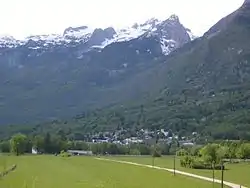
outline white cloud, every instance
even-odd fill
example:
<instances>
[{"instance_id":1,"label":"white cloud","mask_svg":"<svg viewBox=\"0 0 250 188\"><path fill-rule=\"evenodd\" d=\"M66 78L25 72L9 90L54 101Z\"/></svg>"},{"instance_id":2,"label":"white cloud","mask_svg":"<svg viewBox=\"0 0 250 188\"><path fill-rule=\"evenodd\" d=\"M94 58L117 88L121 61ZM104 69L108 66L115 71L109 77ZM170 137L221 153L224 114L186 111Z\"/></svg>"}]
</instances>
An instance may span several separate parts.
<instances>
[{"instance_id":1,"label":"white cloud","mask_svg":"<svg viewBox=\"0 0 250 188\"><path fill-rule=\"evenodd\" d=\"M111 26L120 27L133 24L135 22L142 22L152 17L163 19L174 13L178 15L182 23L196 34L201 35L220 19L235 10L242 4L244 0L161 0L20 0L1 0L0 5L1 9L0 14L0 21L1 25L0 30L0 34L6 34L13 35L20 38L21 37L33 34L62 33L65 28L71 26L78 26L87 25L95 27L106 27Z\"/></svg>"}]
</instances>

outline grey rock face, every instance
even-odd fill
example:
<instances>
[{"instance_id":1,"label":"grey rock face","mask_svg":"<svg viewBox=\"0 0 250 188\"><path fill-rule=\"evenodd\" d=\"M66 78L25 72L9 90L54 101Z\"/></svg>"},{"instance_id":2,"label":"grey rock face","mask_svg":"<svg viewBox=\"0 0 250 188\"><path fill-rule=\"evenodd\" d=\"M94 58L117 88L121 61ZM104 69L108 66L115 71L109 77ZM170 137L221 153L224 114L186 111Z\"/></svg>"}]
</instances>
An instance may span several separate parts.
<instances>
[{"instance_id":1,"label":"grey rock face","mask_svg":"<svg viewBox=\"0 0 250 188\"><path fill-rule=\"evenodd\" d=\"M170 40L175 41L177 46L174 46L177 48L190 41L191 40L188 34L186 29L180 22L178 16L174 15L171 16L171 17L158 25L157 26L157 30L153 33L155 33L161 38L164 40Z\"/></svg>"},{"instance_id":2,"label":"grey rock face","mask_svg":"<svg viewBox=\"0 0 250 188\"><path fill-rule=\"evenodd\" d=\"M151 25L153 27L157 26L156 25L159 21L159 20L155 18L152 18L148 20L143 24L142 25L142 26L149 25Z\"/></svg>"},{"instance_id":3,"label":"grey rock face","mask_svg":"<svg viewBox=\"0 0 250 188\"><path fill-rule=\"evenodd\" d=\"M248 8L250 8L250 0L245 0L243 4L243 7Z\"/></svg>"},{"instance_id":4,"label":"grey rock face","mask_svg":"<svg viewBox=\"0 0 250 188\"><path fill-rule=\"evenodd\" d=\"M63 34L64 35L65 35L70 32L74 31L78 31L83 30L89 28L86 26L83 26L79 27L74 27L76 28L70 27L66 29L65 30Z\"/></svg>"},{"instance_id":5,"label":"grey rock face","mask_svg":"<svg viewBox=\"0 0 250 188\"><path fill-rule=\"evenodd\" d=\"M99 45L107 39L112 39L115 34L116 34L115 30L112 27L108 28L104 29L104 30L99 28L94 30L94 31L88 42L89 46Z\"/></svg>"},{"instance_id":6,"label":"grey rock face","mask_svg":"<svg viewBox=\"0 0 250 188\"><path fill-rule=\"evenodd\" d=\"M250 0L245 0L244 3L245 4L246 4L250 3Z\"/></svg>"},{"instance_id":7,"label":"grey rock face","mask_svg":"<svg viewBox=\"0 0 250 188\"><path fill-rule=\"evenodd\" d=\"M115 28L109 27L105 29L104 30L106 37L106 38L110 39L113 38L113 37L116 33L117 32L113 29Z\"/></svg>"}]
</instances>

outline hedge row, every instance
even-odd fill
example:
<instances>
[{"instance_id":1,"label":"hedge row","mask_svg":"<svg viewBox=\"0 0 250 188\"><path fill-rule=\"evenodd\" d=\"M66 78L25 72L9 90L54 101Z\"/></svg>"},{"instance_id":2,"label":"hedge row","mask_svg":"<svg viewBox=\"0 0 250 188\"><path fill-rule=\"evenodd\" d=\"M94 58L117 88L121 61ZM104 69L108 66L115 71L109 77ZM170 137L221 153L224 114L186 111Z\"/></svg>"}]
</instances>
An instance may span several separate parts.
<instances>
[{"instance_id":1,"label":"hedge row","mask_svg":"<svg viewBox=\"0 0 250 188\"><path fill-rule=\"evenodd\" d=\"M180 164L182 167L196 169L213 169L213 168L212 164L206 163L203 161L197 158L189 156L184 156L186 157L182 157L184 158L180 160ZM220 164L216 164L214 167L215 170L219 170L221 169L221 165ZM224 166L223 167L224 169Z\"/></svg>"}]
</instances>

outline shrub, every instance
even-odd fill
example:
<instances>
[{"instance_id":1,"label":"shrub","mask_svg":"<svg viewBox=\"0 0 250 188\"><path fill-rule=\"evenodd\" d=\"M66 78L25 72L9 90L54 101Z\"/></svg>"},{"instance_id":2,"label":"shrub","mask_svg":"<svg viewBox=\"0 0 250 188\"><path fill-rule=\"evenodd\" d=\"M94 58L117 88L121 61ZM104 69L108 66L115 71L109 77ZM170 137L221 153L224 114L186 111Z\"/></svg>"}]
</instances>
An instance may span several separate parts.
<instances>
[{"instance_id":1,"label":"shrub","mask_svg":"<svg viewBox=\"0 0 250 188\"><path fill-rule=\"evenodd\" d=\"M177 156L184 156L188 155L188 152L184 149L180 149L182 150L177 151Z\"/></svg>"},{"instance_id":2,"label":"shrub","mask_svg":"<svg viewBox=\"0 0 250 188\"><path fill-rule=\"evenodd\" d=\"M72 155L70 153L63 151L61 151L60 154L61 157L70 157Z\"/></svg>"},{"instance_id":3,"label":"shrub","mask_svg":"<svg viewBox=\"0 0 250 188\"><path fill-rule=\"evenodd\" d=\"M192 163L193 163L194 158L192 156L186 155L180 160L180 165L187 168L190 168Z\"/></svg>"},{"instance_id":4,"label":"shrub","mask_svg":"<svg viewBox=\"0 0 250 188\"><path fill-rule=\"evenodd\" d=\"M180 165L183 167L195 169L211 169L213 168L211 163L207 163L204 161L198 158L197 158L190 156L184 156L183 159L180 160ZM221 169L221 165L220 164L216 164L215 166L215 170L219 170ZM223 168L225 169L224 165Z\"/></svg>"},{"instance_id":5,"label":"shrub","mask_svg":"<svg viewBox=\"0 0 250 188\"><path fill-rule=\"evenodd\" d=\"M155 157L161 157L161 155L160 151L155 151L157 150L153 151L152 156Z\"/></svg>"},{"instance_id":6,"label":"shrub","mask_svg":"<svg viewBox=\"0 0 250 188\"><path fill-rule=\"evenodd\" d=\"M186 167L186 164L184 160L182 159L181 158L180 163L181 167Z\"/></svg>"},{"instance_id":7,"label":"shrub","mask_svg":"<svg viewBox=\"0 0 250 188\"><path fill-rule=\"evenodd\" d=\"M211 169L211 165L205 163L202 161L197 160L193 161L193 163L191 164L191 168L196 169Z\"/></svg>"}]
</instances>

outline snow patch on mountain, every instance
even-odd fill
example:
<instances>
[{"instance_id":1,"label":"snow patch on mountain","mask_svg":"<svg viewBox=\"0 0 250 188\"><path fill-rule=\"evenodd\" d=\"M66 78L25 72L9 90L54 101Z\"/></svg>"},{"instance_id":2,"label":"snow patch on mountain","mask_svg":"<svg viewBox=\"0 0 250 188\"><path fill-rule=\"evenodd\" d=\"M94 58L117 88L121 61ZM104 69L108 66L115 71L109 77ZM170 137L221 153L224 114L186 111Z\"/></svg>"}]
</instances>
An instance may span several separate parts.
<instances>
[{"instance_id":1,"label":"snow patch on mountain","mask_svg":"<svg viewBox=\"0 0 250 188\"><path fill-rule=\"evenodd\" d=\"M175 14L171 15L168 19L168 20L173 21L179 21L179 17L176 15Z\"/></svg>"},{"instance_id":2,"label":"snow patch on mountain","mask_svg":"<svg viewBox=\"0 0 250 188\"><path fill-rule=\"evenodd\" d=\"M25 41L32 40L37 42L38 41L43 41L54 42L58 42L64 39L59 35L57 34L51 34L49 35L40 35L30 36L26 38L25 37Z\"/></svg>"},{"instance_id":3,"label":"snow patch on mountain","mask_svg":"<svg viewBox=\"0 0 250 188\"><path fill-rule=\"evenodd\" d=\"M50 47L54 45L65 45L86 44L88 45L88 49L84 51L88 51L94 48L100 50L109 45L113 43L120 42L128 41L142 37L150 37L154 36L160 39L161 46L163 55L167 55L180 45L174 40L178 40L178 36L174 39L170 36L176 35L170 30L182 27L182 25L180 24L178 16L172 14L167 20L161 21L157 19L153 18L149 19L145 23L141 24L136 23L130 27L114 30L112 27L104 29L99 29L91 28L87 26L75 27L76 28L70 27L68 28L61 34L37 35L28 37L23 40L17 40L10 36L0 36L0 47L6 47L13 48L22 45L27 45L29 49L36 50L45 47L45 48ZM196 38L188 28L186 31L191 39L192 40Z\"/></svg>"},{"instance_id":4,"label":"snow patch on mountain","mask_svg":"<svg viewBox=\"0 0 250 188\"><path fill-rule=\"evenodd\" d=\"M135 39L143 35L148 32L152 32L157 31L157 28L155 26L160 23L161 23L160 21L154 18L147 20L144 24L140 24L140 25L136 23L133 26L120 29L118 29L112 39L106 39L102 44L93 46L93 48L103 48L110 44L117 42L121 42L128 41Z\"/></svg>"},{"instance_id":5,"label":"snow patch on mountain","mask_svg":"<svg viewBox=\"0 0 250 188\"><path fill-rule=\"evenodd\" d=\"M21 43L13 37L8 35L0 35L0 47L5 47L12 48L16 47Z\"/></svg>"},{"instance_id":6,"label":"snow patch on mountain","mask_svg":"<svg viewBox=\"0 0 250 188\"><path fill-rule=\"evenodd\" d=\"M161 41L161 47L163 55L168 55L172 52L175 47L176 43L176 41L172 40L164 39L164 37Z\"/></svg>"},{"instance_id":7,"label":"snow patch on mountain","mask_svg":"<svg viewBox=\"0 0 250 188\"><path fill-rule=\"evenodd\" d=\"M199 38L197 36L192 33L190 29L186 28L186 30L191 40L191 41L197 39L195 38Z\"/></svg>"}]
</instances>

